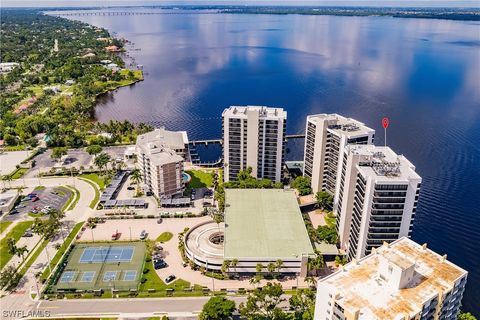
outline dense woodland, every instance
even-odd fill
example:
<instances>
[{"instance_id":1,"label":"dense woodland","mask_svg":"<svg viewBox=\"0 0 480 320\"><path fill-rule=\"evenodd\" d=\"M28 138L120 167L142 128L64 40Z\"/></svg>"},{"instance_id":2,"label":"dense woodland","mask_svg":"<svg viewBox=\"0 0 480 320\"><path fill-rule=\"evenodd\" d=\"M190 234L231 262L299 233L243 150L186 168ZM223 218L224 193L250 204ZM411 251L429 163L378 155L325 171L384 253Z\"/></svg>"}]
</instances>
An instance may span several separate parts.
<instances>
[{"instance_id":1,"label":"dense woodland","mask_svg":"<svg viewBox=\"0 0 480 320\"><path fill-rule=\"evenodd\" d=\"M47 143L51 146L79 147L90 143L101 144L108 144L134 141L137 134L151 129L147 126L142 124L135 126L127 121L102 124L94 122L95 101L98 95L142 79L141 71L113 71L101 64L100 60L109 60L122 68L124 61L115 53L105 51L105 47L115 45L122 51L123 42L110 36L107 30L99 28L80 22L47 15L39 11L30 9L1 9L1 39L0 44L1 62L15 62L21 64L12 71L0 75L0 138L7 146L21 148L28 146L35 146L37 142L34 138L38 133L46 133L50 139ZM111 133L111 138L101 137L98 133ZM50 90L45 87L52 87L56 90Z\"/></svg>"}]
</instances>

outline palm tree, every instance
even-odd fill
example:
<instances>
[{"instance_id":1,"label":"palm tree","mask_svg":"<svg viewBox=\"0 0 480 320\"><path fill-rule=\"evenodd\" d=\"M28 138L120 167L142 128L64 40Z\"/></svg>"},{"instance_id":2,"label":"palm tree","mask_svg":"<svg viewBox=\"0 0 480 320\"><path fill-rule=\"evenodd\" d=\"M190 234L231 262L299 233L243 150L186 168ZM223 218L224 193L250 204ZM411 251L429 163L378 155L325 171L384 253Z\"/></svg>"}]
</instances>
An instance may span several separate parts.
<instances>
[{"instance_id":1,"label":"palm tree","mask_svg":"<svg viewBox=\"0 0 480 320\"><path fill-rule=\"evenodd\" d=\"M221 270L221 271L224 275L228 270L231 264L231 261L227 259L225 259L222 265Z\"/></svg>"},{"instance_id":2,"label":"palm tree","mask_svg":"<svg viewBox=\"0 0 480 320\"><path fill-rule=\"evenodd\" d=\"M257 263L256 267L256 271L257 273L261 273L264 268L263 264L261 263Z\"/></svg>"},{"instance_id":3,"label":"palm tree","mask_svg":"<svg viewBox=\"0 0 480 320\"><path fill-rule=\"evenodd\" d=\"M217 224L218 229L219 229L219 225L223 220L222 216L219 214L215 214L213 217L214 222Z\"/></svg>"},{"instance_id":4,"label":"palm tree","mask_svg":"<svg viewBox=\"0 0 480 320\"><path fill-rule=\"evenodd\" d=\"M316 287L317 281L314 277L310 276L306 276L308 277L305 277L305 282L309 284L310 287Z\"/></svg>"},{"instance_id":5,"label":"palm tree","mask_svg":"<svg viewBox=\"0 0 480 320\"><path fill-rule=\"evenodd\" d=\"M16 248L17 250L16 244L16 240L13 238L8 238L7 241L8 248L8 252L13 255L14 254L16 253Z\"/></svg>"},{"instance_id":6,"label":"palm tree","mask_svg":"<svg viewBox=\"0 0 480 320\"><path fill-rule=\"evenodd\" d=\"M131 175L131 179L136 185L136 192L137 196L139 192L139 186L142 181L143 181L143 177L141 174L140 170L137 168L133 170L132 169Z\"/></svg>"},{"instance_id":7,"label":"palm tree","mask_svg":"<svg viewBox=\"0 0 480 320\"><path fill-rule=\"evenodd\" d=\"M269 264L268 262L267 269L269 273L269 274L273 274L273 273L276 269L276 264L272 262L270 262Z\"/></svg>"},{"instance_id":8,"label":"palm tree","mask_svg":"<svg viewBox=\"0 0 480 320\"><path fill-rule=\"evenodd\" d=\"M236 258L232 260L231 263L232 268L233 267L235 275L237 272L236 268L239 262L238 259L237 260Z\"/></svg>"},{"instance_id":9,"label":"palm tree","mask_svg":"<svg viewBox=\"0 0 480 320\"><path fill-rule=\"evenodd\" d=\"M283 265L283 261L280 259L279 258L276 262L276 266L278 275L280 274L280 271Z\"/></svg>"},{"instance_id":10,"label":"palm tree","mask_svg":"<svg viewBox=\"0 0 480 320\"><path fill-rule=\"evenodd\" d=\"M252 277L249 281L250 284L256 287L256 286L259 282L260 284L261 276L257 275L257 276Z\"/></svg>"},{"instance_id":11,"label":"palm tree","mask_svg":"<svg viewBox=\"0 0 480 320\"><path fill-rule=\"evenodd\" d=\"M27 248L27 246L22 246L24 247L17 247L15 251L17 252L15 252L17 256L22 258L22 261L24 261L24 254L29 251Z\"/></svg>"},{"instance_id":12,"label":"palm tree","mask_svg":"<svg viewBox=\"0 0 480 320\"><path fill-rule=\"evenodd\" d=\"M94 160L94 164L101 170L99 171L103 171L105 170L107 165L110 161L110 157L107 153L101 152Z\"/></svg>"}]
</instances>

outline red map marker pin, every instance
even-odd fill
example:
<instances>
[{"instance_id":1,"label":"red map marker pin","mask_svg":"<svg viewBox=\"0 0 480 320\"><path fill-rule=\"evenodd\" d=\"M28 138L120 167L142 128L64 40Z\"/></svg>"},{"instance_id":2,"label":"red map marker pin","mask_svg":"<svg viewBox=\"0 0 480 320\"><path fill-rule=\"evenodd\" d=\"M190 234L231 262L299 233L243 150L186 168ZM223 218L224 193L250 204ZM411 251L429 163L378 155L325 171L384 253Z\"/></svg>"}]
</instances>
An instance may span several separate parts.
<instances>
[{"instance_id":1,"label":"red map marker pin","mask_svg":"<svg viewBox=\"0 0 480 320\"><path fill-rule=\"evenodd\" d=\"M387 128L389 125L389 119L385 117L385 118L382 119L382 124L384 129L388 129Z\"/></svg>"}]
</instances>

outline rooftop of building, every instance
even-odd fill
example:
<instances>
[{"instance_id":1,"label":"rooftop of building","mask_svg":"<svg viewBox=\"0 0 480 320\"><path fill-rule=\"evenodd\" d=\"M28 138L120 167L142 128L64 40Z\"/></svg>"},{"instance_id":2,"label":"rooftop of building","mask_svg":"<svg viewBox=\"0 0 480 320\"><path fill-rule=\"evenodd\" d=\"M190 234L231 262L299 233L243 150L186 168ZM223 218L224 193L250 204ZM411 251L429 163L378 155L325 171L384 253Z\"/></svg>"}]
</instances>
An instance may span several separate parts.
<instances>
[{"instance_id":1,"label":"rooftop of building","mask_svg":"<svg viewBox=\"0 0 480 320\"><path fill-rule=\"evenodd\" d=\"M359 172L361 172L364 177L373 177L376 181L391 182L406 182L413 179L416 180L420 180L421 178L415 170L415 166L405 157L397 154L389 147L370 145L348 145L347 147L348 152L352 154L359 155L361 158L358 165Z\"/></svg>"},{"instance_id":2,"label":"rooftop of building","mask_svg":"<svg viewBox=\"0 0 480 320\"><path fill-rule=\"evenodd\" d=\"M326 120L328 121L328 128L329 130L348 137L353 137L370 134L374 134L375 130L368 127L363 123L351 118L347 118L337 114L316 114L307 116L307 120L314 122L317 120L323 121Z\"/></svg>"},{"instance_id":3,"label":"rooftop of building","mask_svg":"<svg viewBox=\"0 0 480 320\"><path fill-rule=\"evenodd\" d=\"M377 249L368 256L358 261L354 261L344 266L343 270L338 271L318 282L331 288L331 292L336 292L336 302L347 311L352 313L359 312L359 320L367 319L371 320L378 319L403 319L404 314L409 314L409 318L419 313L422 309L423 304L435 296L441 291L445 293L452 289L456 281L468 273L425 246L421 246L408 238L404 237L393 242L389 245L384 245ZM403 269L413 267L415 271L411 279L404 288L399 289L388 285L386 279L379 277L379 266L382 257Z\"/></svg>"},{"instance_id":4,"label":"rooftop of building","mask_svg":"<svg viewBox=\"0 0 480 320\"><path fill-rule=\"evenodd\" d=\"M260 117L264 117L279 118L286 119L288 113L282 109L284 108L271 107L263 106L231 106L223 111L222 116L231 116L229 117L236 116L238 117L245 116L246 118L247 112L255 111L259 113Z\"/></svg>"},{"instance_id":5,"label":"rooftop of building","mask_svg":"<svg viewBox=\"0 0 480 320\"><path fill-rule=\"evenodd\" d=\"M151 164L154 165L161 166L165 164L182 162L183 158L180 156L174 151L168 148L163 147L149 154L151 155L149 156Z\"/></svg>"},{"instance_id":6,"label":"rooftop of building","mask_svg":"<svg viewBox=\"0 0 480 320\"><path fill-rule=\"evenodd\" d=\"M145 149L158 148L162 146L167 147L171 149L177 150L184 149L187 144L189 143L188 138L186 131L170 131L163 128L158 128L152 131L138 136L137 138L136 145L141 148Z\"/></svg>"},{"instance_id":7,"label":"rooftop of building","mask_svg":"<svg viewBox=\"0 0 480 320\"><path fill-rule=\"evenodd\" d=\"M276 189L225 189L225 222L224 253L226 259L257 258L271 258L284 260L289 259L293 260L298 259L303 255L314 253L294 192L290 190Z\"/></svg>"}]
</instances>

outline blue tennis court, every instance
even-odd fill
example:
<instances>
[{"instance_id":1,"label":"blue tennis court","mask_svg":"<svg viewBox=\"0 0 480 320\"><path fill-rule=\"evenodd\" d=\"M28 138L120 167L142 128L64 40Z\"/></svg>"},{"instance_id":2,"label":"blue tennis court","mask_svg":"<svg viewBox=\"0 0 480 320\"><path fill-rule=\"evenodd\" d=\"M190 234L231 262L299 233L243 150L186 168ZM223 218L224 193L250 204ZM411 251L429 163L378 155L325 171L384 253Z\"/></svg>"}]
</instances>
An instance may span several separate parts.
<instances>
[{"instance_id":1,"label":"blue tennis court","mask_svg":"<svg viewBox=\"0 0 480 320\"><path fill-rule=\"evenodd\" d=\"M80 281L81 282L92 282L95 275L95 271L85 271L82 275Z\"/></svg>"},{"instance_id":2,"label":"blue tennis court","mask_svg":"<svg viewBox=\"0 0 480 320\"><path fill-rule=\"evenodd\" d=\"M59 281L60 282L62 283L73 282L76 272L72 271L65 271L62 275Z\"/></svg>"},{"instance_id":3,"label":"blue tennis court","mask_svg":"<svg viewBox=\"0 0 480 320\"><path fill-rule=\"evenodd\" d=\"M127 270L129 271L125 271L124 274L123 280L126 281L132 281L136 280L137 272L138 271L132 270Z\"/></svg>"},{"instance_id":4,"label":"blue tennis court","mask_svg":"<svg viewBox=\"0 0 480 320\"><path fill-rule=\"evenodd\" d=\"M111 281L116 280L117 271L108 271L104 273L103 281L108 282L106 281Z\"/></svg>"},{"instance_id":5,"label":"blue tennis court","mask_svg":"<svg viewBox=\"0 0 480 320\"><path fill-rule=\"evenodd\" d=\"M131 262L134 252L134 246L126 246L124 247L93 247L85 248L79 260L80 263L99 263L110 262L114 263L119 262Z\"/></svg>"}]
</instances>

